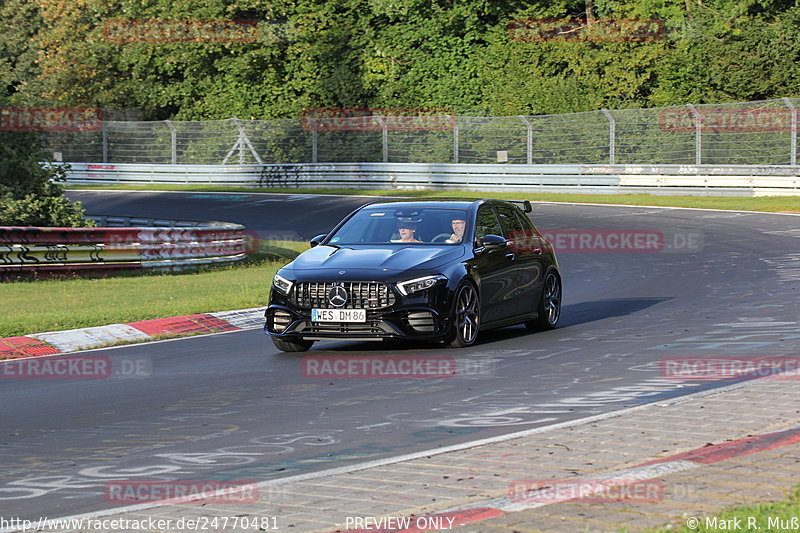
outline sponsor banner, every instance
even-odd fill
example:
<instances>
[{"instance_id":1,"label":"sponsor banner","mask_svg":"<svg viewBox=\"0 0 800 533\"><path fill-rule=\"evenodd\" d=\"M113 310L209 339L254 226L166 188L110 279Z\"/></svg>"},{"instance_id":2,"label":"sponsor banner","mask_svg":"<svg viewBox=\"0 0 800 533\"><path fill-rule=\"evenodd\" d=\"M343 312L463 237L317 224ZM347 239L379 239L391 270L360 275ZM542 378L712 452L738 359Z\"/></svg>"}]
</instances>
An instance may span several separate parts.
<instances>
[{"instance_id":1,"label":"sponsor banner","mask_svg":"<svg viewBox=\"0 0 800 533\"><path fill-rule=\"evenodd\" d=\"M103 22L102 26L104 39L109 42L120 44L139 43L253 43L259 41L259 22L255 20L131 20L115 19Z\"/></svg>"},{"instance_id":2,"label":"sponsor banner","mask_svg":"<svg viewBox=\"0 0 800 533\"><path fill-rule=\"evenodd\" d=\"M668 379L691 380L729 380L745 378L765 378L777 380L791 380L800 378L800 357L740 357L674 358L665 358L660 361L661 376Z\"/></svg>"},{"instance_id":3,"label":"sponsor banner","mask_svg":"<svg viewBox=\"0 0 800 533\"><path fill-rule=\"evenodd\" d=\"M664 486L661 481L652 479L644 480L633 478L610 478L606 479L533 480L515 480L510 483L508 489L509 500L516 502L549 504L568 501L572 503L619 502L628 503L658 503L664 499Z\"/></svg>"},{"instance_id":4,"label":"sponsor banner","mask_svg":"<svg viewBox=\"0 0 800 533\"><path fill-rule=\"evenodd\" d=\"M743 132L790 132L792 128L792 114L789 109L740 107L697 107L696 111L700 118L701 131L711 133L726 132L730 133ZM687 108L670 108L659 111L659 124L662 131L669 132L695 132L697 128L695 112Z\"/></svg>"},{"instance_id":5,"label":"sponsor banner","mask_svg":"<svg viewBox=\"0 0 800 533\"><path fill-rule=\"evenodd\" d=\"M18 131L22 132L45 131L93 131L100 130L102 125L102 110L95 108L49 107L2 107L0 111L0 131Z\"/></svg>"},{"instance_id":6,"label":"sponsor banner","mask_svg":"<svg viewBox=\"0 0 800 533\"><path fill-rule=\"evenodd\" d=\"M104 500L108 503L124 505L153 502L163 502L173 504L189 503L216 504L225 504L254 503L259 502L259 489L256 483L252 481L220 481L216 480L202 481L193 480L189 481L133 481L123 480L121 481L109 481L104 484Z\"/></svg>"},{"instance_id":7,"label":"sponsor banner","mask_svg":"<svg viewBox=\"0 0 800 533\"><path fill-rule=\"evenodd\" d=\"M441 108L307 108L302 113L300 121L301 127L306 130L329 131L382 131L384 127L389 131L438 131L453 130L455 122L451 115L452 110Z\"/></svg>"},{"instance_id":8,"label":"sponsor banner","mask_svg":"<svg viewBox=\"0 0 800 533\"><path fill-rule=\"evenodd\" d=\"M526 42L647 42L665 39L665 26L663 21L658 19L611 19L603 18L594 20L590 23L585 20L576 18L564 19L556 19L520 19L511 21L508 26L510 40Z\"/></svg>"},{"instance_id":9,"label":"sponsor banner","mask_svg":"<svg viewBox=\"0 0 800 533\"><path fill-rule=\"evenodd\" d=\"M304 356L301 362L301 371L303 376L307 378L334 379L438 379L454 377L457 371L456 360L451 356L336 356Z\"/></svg>"}]
</instances>

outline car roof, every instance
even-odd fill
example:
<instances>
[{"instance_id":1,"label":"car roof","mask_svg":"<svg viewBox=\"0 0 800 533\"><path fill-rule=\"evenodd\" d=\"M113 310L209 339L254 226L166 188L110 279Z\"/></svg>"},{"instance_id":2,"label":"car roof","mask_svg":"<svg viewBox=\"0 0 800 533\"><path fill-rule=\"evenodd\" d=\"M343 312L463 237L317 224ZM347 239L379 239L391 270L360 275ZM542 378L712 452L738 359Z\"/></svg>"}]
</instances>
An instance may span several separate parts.
<instances>
[{"instance_id":1,"label":"car roof","mask_svg":"<svg viewBox=\"0 0 800 533\"><path fill-rule=\"evenodd\" d=\"M482 202L484 200L476 199L455 199L451 200L447 199L425 200L403 199L391 200L375 201L364 206L365 209L398 207L398 203L406 207L417 208L439 208L462 209L466 209L478 202Z\"/></svg>"}]
</instances>

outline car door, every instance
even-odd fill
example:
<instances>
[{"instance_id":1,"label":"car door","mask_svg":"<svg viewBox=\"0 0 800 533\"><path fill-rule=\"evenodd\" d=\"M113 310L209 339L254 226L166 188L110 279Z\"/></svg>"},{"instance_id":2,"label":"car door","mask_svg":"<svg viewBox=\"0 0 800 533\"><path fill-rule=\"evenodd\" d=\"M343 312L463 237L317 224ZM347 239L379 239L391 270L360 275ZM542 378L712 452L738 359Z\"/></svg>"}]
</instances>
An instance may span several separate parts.
<instances>
[{"instance_id":1,"label":"car door","mask_svg":"<svg viewBox=\"0 0 800 533\"><path fill-rule=\"evenodd\" d=\"M514 289L508 298L509 304L510 316L517 316L531 313L536 310L538 296L543 275L542 245L529 220L519 209L510 205L501 205L496 207L497 213L506 238L509 242L507 253L512 262L511 273Z\"/></svg>"},{"instance_id":2,"label":"car door","mask_svg":"<svg viewBox=\"0 0 800 533\"><path fill-rule=\"evenodd\" d=\"M478 209L475 221L475 249L480 252L475 257L471 266L477 273L480 280L481 318L481 323L487 323L503 319L510 315L508 300L512 291L511 270L513 266L513 262L506 248L490 250L481 250L481 240L486 235L503 235L503 231L496 214L491 204L483 204Z\"/></svg>"}]
</instances>

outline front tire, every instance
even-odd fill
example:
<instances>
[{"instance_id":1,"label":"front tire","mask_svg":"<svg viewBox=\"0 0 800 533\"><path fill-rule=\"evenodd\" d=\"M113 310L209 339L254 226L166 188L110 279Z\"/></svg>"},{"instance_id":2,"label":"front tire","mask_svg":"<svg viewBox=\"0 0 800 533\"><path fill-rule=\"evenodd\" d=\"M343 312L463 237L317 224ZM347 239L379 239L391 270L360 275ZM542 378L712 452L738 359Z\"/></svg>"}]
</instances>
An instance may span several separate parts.
<instances>
[{"instance_id":1,"label":"front tire","mask_svg":"<svg viewBox=\"0 0 800 533\"><path fill-rule=\"evenodd\" d=\"M449 342L449 346L453 348L461 348L469 346L473 344L477 338L479 330L480 320L480 303L477 291L471 283L465 283L459 287L456 293L452 325L454 330L452 338Z\"/></svg>"},{"instance_id":2,"label":"front tire","mask_svg":"<svg viewBox=\"0 0 800 533\"><path fill-rule=\"evenodd\" d=\"M536 330L548 330L556 328L560 315L562 292L561 277L552 269L545 277L541 295L537 308L538 316L535 320L525 322L525 326L529 329Z\"/></svg>"},{"instance_id":3,"label":"front tire","mask_svg":"<svg viewBox=\"0 0 800 533\"><path fill-rule=\"evenodd\" d=\"M315 341L299 339L295 340L272 337L272 340L276 348L284 352L301 352L306 351L311 348Z\"/></svg>"}]
</instances>

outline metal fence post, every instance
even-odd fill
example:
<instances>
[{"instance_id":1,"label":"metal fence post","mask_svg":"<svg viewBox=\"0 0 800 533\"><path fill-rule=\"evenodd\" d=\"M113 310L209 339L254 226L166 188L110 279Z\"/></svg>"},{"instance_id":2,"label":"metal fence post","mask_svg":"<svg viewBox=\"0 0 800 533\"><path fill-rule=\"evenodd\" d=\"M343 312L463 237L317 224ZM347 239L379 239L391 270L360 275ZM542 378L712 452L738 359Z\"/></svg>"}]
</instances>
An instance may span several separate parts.
<instances>
[{"instance_id":1,"label":"metal fence post","mask_svg":"<svg viewBox=\"0 0 800 533\"><path fill-rule=\"evenodd\" d=\"M616 124L613 115L606 109L601 109L601 111L604 115L609 121L609 164L615 164L615 153L616 149L615 144L615 128Z\"/></svg>"},{"instance_id":2,"label":"metal fence post","mask_svg":"<svg viewBox=\"0 0 800 533\"><path fill-rule=\"evenodd\" d=\"M101 126L102 148L102 163L108 163L108 138L106 126L106 122L101 119Z\"/></svg>"},{"instance_id":3,"label":"metal fence post","mask_svg":"<svg viewBox=\"0 0 800 533\"><path fill-rule=\"evenodd\" d=\"M164 120L165 124L169 127L171 135L171 164L177 164L177 135L176 130L174 126L170 120Z\"/></svg>"},{"instance_id":4,"label":"metal fence post","mask_svg":"<svg viewBox=\"0 0 800 533\"><path fill-rule=\"evenodd\" d=\"M382 161L387 164L388 160L388 127L386 122L385 117L374 115L373 118L378 121L381 127L382 133Z\"/></svg>"},{"instance_id":5,"label":"metal fence post","mask_svg":"<svg viewBox=\"0 0 800 533\"><path fill-rule=\"evenodd\" d=\"M790 156L790 164L793 166L797 165L797 145L798 113L797 109L788 97L783 97L782 100L791 111L791 130L790 137L791 141Z\"/></svg>"},{"instance_id":6,"label":"metal fence post","mask_svg":"<svg viewBox=\"0 0 800 533\"><path fill-rule=\"evenodd\" d=\"M239 155L239 160L240 166L244 164L245 157L244 152L244 131L239 121L238 117L233 116L233 120L239 132L238 140L237 140Z\"/></svg>"},{"instance_id":7,"label":"metal fence post","mask_svg":"<svg viewBox=\"0 0 800 533\"><path fill-rule=\"evenodd\" d=\"M532 165L532 148L533 144L532 129L532 125L528 118L523 115L517 115L523 122L527 128L527 138L526 151L527 155L526 160L528 165Z\"/></svg>"},{"instance_id":8,"label":"metal fence post","mask_svg":"<svg viewBox=\"0 0 800 533\"><path fill-rule=\"evenodd\" d=\"M702 160L702 156L701 152L702 148L702 125L701 116L695 106L691 104L687 104L687 106L690 110L695 118L696 140L695 152L696 159L695 164L700 165Z\"/></svg>"},{"instance_id":9,"label":"metal fence post","mask_svg":"<svg viewBox=\"0 0 800 533\"><path fill-rule=\"evenodd\" d=\"M454 135L453 136L453 162L458 164L459 160L459 128L458 123L456 119L453 115L447 115L448 118L453 126Z\"/></svg>"},{"instance_id":10,"label":"metal fence post","mask_svg":"<svg viewBox=\"0 0 800 533\"><path fill-rule=\"evenodd\" d=\"M312 119L312 163L318 163L318 125L316 119Z\"/></svg>"}]
</instances>

